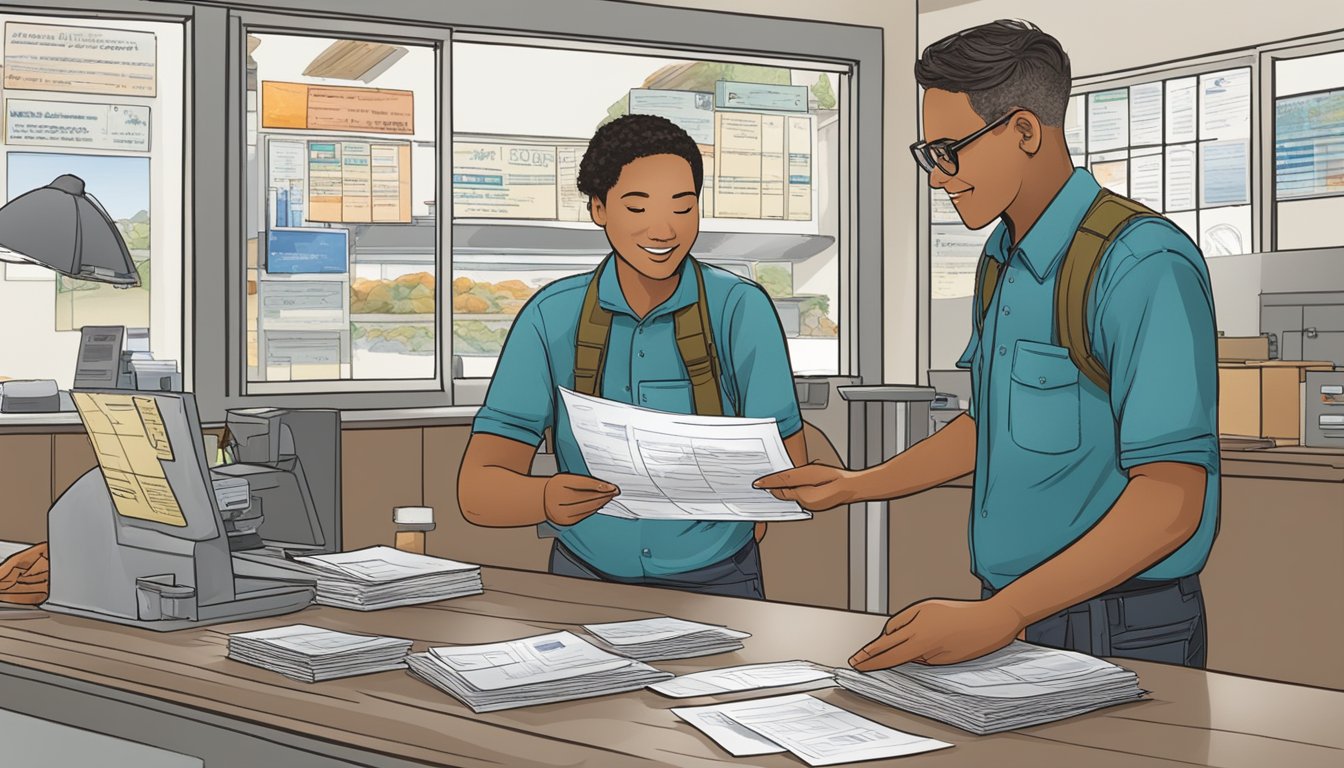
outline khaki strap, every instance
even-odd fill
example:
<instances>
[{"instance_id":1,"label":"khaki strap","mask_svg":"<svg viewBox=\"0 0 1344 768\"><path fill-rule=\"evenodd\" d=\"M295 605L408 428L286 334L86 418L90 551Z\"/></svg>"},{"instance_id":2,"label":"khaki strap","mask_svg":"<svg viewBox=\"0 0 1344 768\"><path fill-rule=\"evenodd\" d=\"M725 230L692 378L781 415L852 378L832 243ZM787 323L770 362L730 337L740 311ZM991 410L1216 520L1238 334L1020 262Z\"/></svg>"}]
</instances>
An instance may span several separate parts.
<instances>
[{"instance_id":1,"label":"khaki strap","mask_svg":"<svg viewBox=\"0 0 1344 768\"><path fill-rule=\"evenodd\" d=\"M983 331L984 322L990 310L993 300L994 292L997 286L1000 270L1000 263L986 252L982 252L978 268L977 283L980 302L980 313L976 315L977 331Z\"/></svg>"},{"instance_id":2,"label":"khaki strap","mask_svg":"<svg viewBox=\"0 0 1344 768\"><path fill-rule=\"evenodd\" d=\"M679 353L691 383L694 411L697 415L724 415L719 384L720 369L708 309L703 271L698 261L688 256L698 283L697 302L674 312L674 332ZM598 295L598 281L611 257L597 268L585 294L577 326L574 391L599 397L612 321L611 313L600 306Z\"/></svg>"},{"instance_id":3,"label":"khaki strap","mask_svg":"<svg viewBox=\"0 0 1344 768\"><path fill-rule=\"evenodd\" d=\"M719 385L719 366L712 333L712 327L708 313L704 275L699 263L688 256L695 270L698 286L697 302L692 306L683 307L674 314L674 327L677 346L691 383L695 414L708 416L723 415L722 401Z\"/></svg>"},{"instance_id":4,"label":"khaki strap","mask_svg":"<svg viewBox=\"0 0 1344 768\"><path fill-rule=\"evenodd\" d=\"M1071 359L1079 371L1103 391L1109 391L1109 376L1103 365L1096 358L1092 348L1088 313L1090 297L1103 256L1111 247L1120 234L1136 218L1159 215L1141 204L1102 188L1094 200L1074 235L1060 268L1056 283L1055 310L1057 344L1068 349Z\"/></svg>"},{"instance_id":5,"label":"khaki strap","mask_svg":"<svg viewBox=\"0 0 1344 768\"><path fill-rule=\"evenodd\" d=\"M598 292L599 280L611 257L607 258L596 269L585 293L577 326L574 388L576 392L600 398L606 351L612 323L611 313L600 306Z\"/></svg>"}]
</instances>

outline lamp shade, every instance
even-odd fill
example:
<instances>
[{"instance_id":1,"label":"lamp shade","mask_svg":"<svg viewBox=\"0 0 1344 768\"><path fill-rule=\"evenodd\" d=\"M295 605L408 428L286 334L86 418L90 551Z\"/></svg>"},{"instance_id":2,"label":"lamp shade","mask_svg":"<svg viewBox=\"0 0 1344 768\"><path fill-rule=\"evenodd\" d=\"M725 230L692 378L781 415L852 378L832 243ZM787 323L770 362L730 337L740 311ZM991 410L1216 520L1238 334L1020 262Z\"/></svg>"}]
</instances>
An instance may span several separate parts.
<instances>
[{"instance_id":1,"label":"lamp shade","mask_svg":"<svg viewBox=\"0 0 1344 768\"><path fill-rule=\"evenodd\" d=\"M0 260L41 265L73 278L127 286L139 285L139 276L128 249L115 224L95 198L86 194L84 180L72 175L62 175L46 186L27 192L0 208Z\"/></svg>"}]
</instances>

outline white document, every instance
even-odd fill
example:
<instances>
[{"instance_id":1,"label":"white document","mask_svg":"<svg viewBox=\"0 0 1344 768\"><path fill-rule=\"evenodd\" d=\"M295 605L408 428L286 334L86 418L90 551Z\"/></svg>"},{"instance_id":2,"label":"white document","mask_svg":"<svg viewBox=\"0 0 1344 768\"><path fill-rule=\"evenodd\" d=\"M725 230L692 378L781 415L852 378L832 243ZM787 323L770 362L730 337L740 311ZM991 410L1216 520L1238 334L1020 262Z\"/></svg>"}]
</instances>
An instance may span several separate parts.
<instances>
[{"instance_id":1,"label":"white document","mask_svg":"<svg viewBox=\"0 0 1344 768\"><path fill-rule=\"evenodd\" d=\"M409 647L409 641L399 639L343 633L303 624L297 624L230 636L247 640L260 641L306 656L320 656L378 647L405 645Z\"/></svg>"},{"instance_id":2,"label":"white document","mask_svg":"<svg viewBox=\"0 0 1344 768\"><path fill-rule=\"evenodd\" d=\"M556 633L489 645L432 648L430 652L440 661L461 675L468 682L480 690L493 690L551 682L629 666L635 662L603 651L568 632Z\"/></svg>"},{"instance_id":3,"label":"white document","mask_svg":"<svg viewBox=\"0 0 1344 768\"><path fill-rule=\"evenodd\" d=\"M1194 141L1196 137L1197 77L1166 81L1166 140L1168 144Z\"/></svg>"},{"instance_id":4,"label":"white document","mask_svg":"<svg viewBox=\"0 0 1344 768\"><path fill-rule=\"evenodd\" d=\"M959 224L932 224L931 230L932 290L934 299L952 299L973 296L978 264L987 241L994 229L991 225L977 230L970 230Z\"/></svg>"},{"instance_id":5,"label":"white document","mask_svg":"<svg viewBox=\"0 0 1344 768\"><path fill-rule=\"evenodd\" d=\"M1159 150L1153 154L1133 156L1130 161L1129 170L1129 191L1132 198L1155 210L1161 211L1163 207L1163 157Z\"/></svg>"},{"instance_id":6,"label":"white document","mask_svg":"<svg viewBox=\"0 0 1344 768\"><path fill-rule=\"evenodd\" d=\"M721 711L732 704L709 706L673 708L672 713L699 730L732 755L738 757L783 753L787 750L753 731L737 723Z\"/></svg>"},{"instance_id":7,"label":"white document","mask_svg":"<svg viewBox=\"0 0 1344 768\"><path fill-rule=\"evenodd\" d=\"M1129 90L1130 132L1129 145L1134 146L1160 145L1163 141L1164 84L1160 81L1131 86Z\"/></svg>"},{"instance_id":8,"label":"white document","mask_svg":"<svg viewBox=\"0 0 1344 768\"><path fill-rule=\"evenodd\" d=\"M1214 139L1250 139L1250 100L1251 88L1249 67L1227 71L1200 75L1200 136L1201 140Z\"/></svg>"},{"instance_id":9,"label":"white document","mask_svg":"<svg viewBox=\"0 0 1344 768\"><path fill-rule=\"evenodd\" d=\"M1086 110L1085 101L1085 96L1080 94L1070 98L1067 107L1064 124L1064 128L1067 146L1071 155L1082 155L1086 153L1086 129L1084 118Z\"/></svg>"},{"instance_id":10,"label":"white document","mask_svg":"<svg viewBox=\"0 0 1344 768\"><path fill-rule=\"evenodd\" d=\"M774 419L714 417L664 413L560 389L574 436L591 476L619 486L622 492L599 513L626 518L733 521L810 519L811 515L793 502L777 500L767 492L751 487L755 479L793 466L784 447Z\"/></svg>"},{"instance_id":11,"label":"white document","mask_svg":"<svg viewBox=\"0 0 1344 768\"><path fill-rule=\"evenodd\" d=\"M611 645L619 646L666 640L702 632L712 632L740 639L750 637L750 634L720 626L698 623L670 617L660 617L651 619L588 625L583 626L585 630L592 633Z\"/></svg>"},{"instance_id":12,"label":"white document","mask_svg":"<svg viewBox=\"0 0 1344 768\"><path fill-rule=\"evenodd\" d=\"M654 691L673 698L686 698L827 681L834 682L834 675L832 671L807 661L787 661L782 662L737 666L682 675L670 680L649 686Z\"/></svg>"},{"instance_id":13,"label":"white document","mask_svg":"<svg viewBox=\"0 0 1344 768\"><path fill-rule=\"evenodd\" d=\"M377 546L355 551L313 556L297 557L293 560L327 571L333 571L360 581L377 582L391 581L424 575L473 571L479 569L478 565L462 563L451 560L409 553L386 546Z\"/></svg>"},{"instance_id":14,"label":"white document","mask_svg":"<svg viewBox=\"0 0 1344 768\"><path fill-rule=\"evenodd\" d=\"M1185 145L1166 148L1166 186L1165 195L1167 212L1176 211L1191 210L1195 208L1196 178L1196 153L1193 145Z\"/></svg>"},{"instance_id":15,"label":"white document","mask_svg":"<svg viewBox=\"0 0 1344 768\"><path fill-rule=\"evenodd\" d=\"M80 103L6 99L5 143L15 145L61 147L148 152L150 148L150 106Z\"/></svg>"},{"instance_id":16,"label":"white document","mask_svg":"<svg viewBox=\"0 0 1344 768\"><path fill-rule=\"evenodd\" d=\"M905 733L874 722L805 694L787 696L717 705L714 710L735 723L784 748L811 766L822 766L911 755L951 747L949 743Z\"/></svg>"},{"instance_id":17,"label":"white document","mask_svg":"<svg viewBox=\"0 0 1344 768\"><path fill-rule=\"evenodd\" d=\"M1088 149L1091 153L1122 148L1128 144L1129 134L1129 94L1126 88L1088 94L1089 102L1087 124Z\"/></svg>"}]
</instances>

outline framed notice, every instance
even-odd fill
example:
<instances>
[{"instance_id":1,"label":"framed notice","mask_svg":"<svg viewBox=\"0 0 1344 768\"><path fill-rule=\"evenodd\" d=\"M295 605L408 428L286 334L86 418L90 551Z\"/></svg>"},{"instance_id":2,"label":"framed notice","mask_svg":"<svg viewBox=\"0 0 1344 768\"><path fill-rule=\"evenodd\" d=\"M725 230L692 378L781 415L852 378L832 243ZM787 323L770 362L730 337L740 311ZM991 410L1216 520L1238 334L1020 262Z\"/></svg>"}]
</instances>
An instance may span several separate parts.
<instances>
[{"instance_id":1,"label":"framed notice","mask_svg":"<svg viewBox=\"0 0 1344 768\"><path fill-rule=\"evenodd\" d=\"M3 87L9 90L29 90L145 97L156 97L156 36L150 32L100 28L7 22L5 26Z\"/></svg>"},{"instance_id":2,"label":"framed notice","mask_svg":"<svg viewBox=\"0 0 1344 768\"><path fill-rule=\"evenodd\" d=\"M414 133L414 95L413 91L375 88L322 86L272 81L262 81L261 119L263 128L365 132L409 135Z\"/></svg>"}]
</instances>

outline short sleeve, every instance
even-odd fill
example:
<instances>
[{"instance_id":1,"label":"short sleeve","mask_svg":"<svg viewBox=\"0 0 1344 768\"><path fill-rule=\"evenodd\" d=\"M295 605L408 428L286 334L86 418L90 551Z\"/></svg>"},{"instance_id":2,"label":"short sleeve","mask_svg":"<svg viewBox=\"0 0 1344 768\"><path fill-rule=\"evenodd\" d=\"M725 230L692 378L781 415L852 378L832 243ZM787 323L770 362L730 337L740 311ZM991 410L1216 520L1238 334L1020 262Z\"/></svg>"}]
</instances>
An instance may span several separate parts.
<instances>
[{"instance_id":1,"label":"short sleeve","mask_svg":"<svg viewBox=\"0 0 1344 768\"><path fill-rule=\"evenodd\" d=\"M789 437L801 429L802 424L784 332L774 307L765 292L755 285L743 283L733 287L728 298L726 317L726 329L729 336L728 361L736 390L739 415L752 418L775 418L782 437Z\"/></svg>"},{"instance_id":2,"label":"short sleeve","mask_svg":"<svg viewBox=\"0 0 1344 768\"><path fill-rule=\"evenodd\" d=\"M545 430L553 425L554 417L555 387L551 370L547 339L537 302L533 301L517 314L502 350L484 402L473 422L473 433L488 433L536 446L542 441Z\"/></svg>"},{"instance_id":3,"label":"short sleeve","mask_svg":"<svg viewBox=\"0 0 1344 768\"><path fill-rule=\"evenodd\" d=\"M1200 465L1214 472L1218 467L1216 331L1208 275L1193 261L1200 256L1165 250L1145 255L1115 279L1099 301L1096 322L1098 357L1109 373L1111 407L1119 426L1119 464L1126 470L1143 464L1167 461Z\"/></svg>"}]
</instances>

